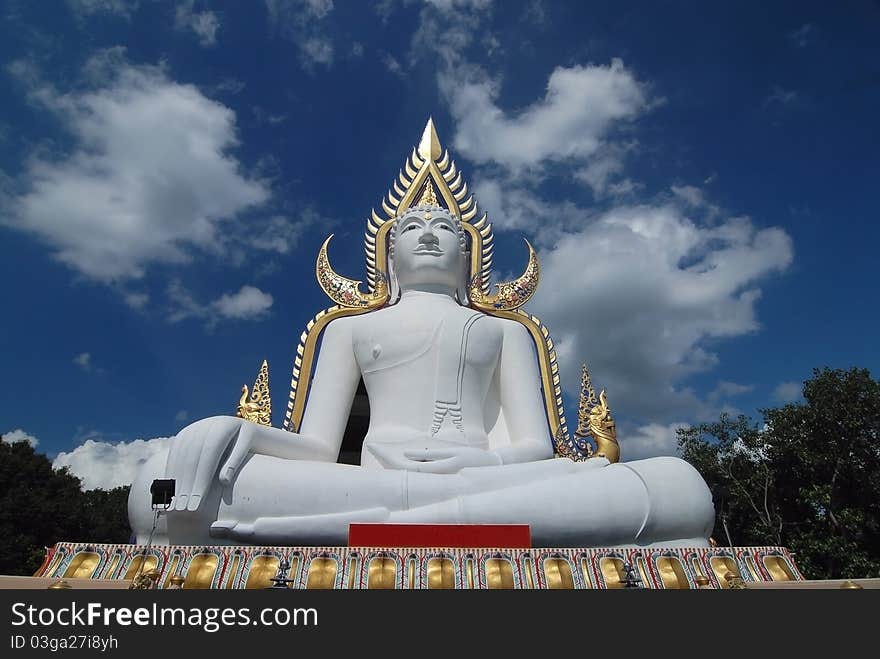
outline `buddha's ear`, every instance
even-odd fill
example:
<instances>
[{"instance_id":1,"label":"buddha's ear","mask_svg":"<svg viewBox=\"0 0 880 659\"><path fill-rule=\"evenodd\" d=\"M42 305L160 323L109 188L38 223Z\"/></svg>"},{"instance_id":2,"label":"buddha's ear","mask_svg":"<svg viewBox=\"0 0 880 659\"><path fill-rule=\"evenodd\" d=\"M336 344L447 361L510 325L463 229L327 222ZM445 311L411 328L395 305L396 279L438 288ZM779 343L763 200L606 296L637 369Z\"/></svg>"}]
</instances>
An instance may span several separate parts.
<instances>
[{"instance_id":1,"label":"buddha's ear","mask_svg":"<svg viewBox=\"0 0 880 659\"><path fill-rule=\"evenodd\" d=\"M470 276L470 253L466 243L465 250L462 254L462 260L459 277L459 283L455 295L458 302L463 306L469 306L470 303L468 295L468 291Z\"/></svg>"},{"instance_id":2,"label":"buddha's ear","mask_svg":"<svg viewBox=\"0 0 880 659\"><path fill-rule=\"evenodd\" d=\"M400 296L400 286L393 264L393 260L389 254L386 262L387 266L387 273L389 289L389 297L388 304L391 305L396 304Z\"/></svg>"}]
</instances>

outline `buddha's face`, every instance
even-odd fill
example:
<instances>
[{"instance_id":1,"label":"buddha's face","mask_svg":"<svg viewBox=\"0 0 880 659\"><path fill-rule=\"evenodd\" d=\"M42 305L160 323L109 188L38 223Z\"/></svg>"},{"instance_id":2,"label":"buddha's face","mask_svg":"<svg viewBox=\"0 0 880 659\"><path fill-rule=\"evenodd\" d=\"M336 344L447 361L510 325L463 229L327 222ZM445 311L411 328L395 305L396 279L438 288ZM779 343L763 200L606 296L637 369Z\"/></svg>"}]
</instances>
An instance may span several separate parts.
<instances>
[{"instance_id":1,"label":"buddha's face","mask_svg":"<svg viewBox=\"0 0 880 659\"><path fill-rule=\"evenodd\" d=\"M406 213L399 219L395 230L393 256L394 266L398 281L402 289L414 286L434 286L454 291L460 284L463 259L460 234L454 218L445 211L438 209L414 210Z\"/></svg>"}]
</instances>

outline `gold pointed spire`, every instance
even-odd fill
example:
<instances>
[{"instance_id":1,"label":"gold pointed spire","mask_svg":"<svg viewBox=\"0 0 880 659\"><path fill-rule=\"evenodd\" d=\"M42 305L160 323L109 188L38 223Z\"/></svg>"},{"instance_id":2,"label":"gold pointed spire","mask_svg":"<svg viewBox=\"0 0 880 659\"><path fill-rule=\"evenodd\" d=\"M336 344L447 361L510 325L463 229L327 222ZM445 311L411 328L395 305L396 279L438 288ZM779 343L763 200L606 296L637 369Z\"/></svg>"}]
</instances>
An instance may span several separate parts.
<instances>
[{"instance_id":1,"label":"gold pointed spire","mask_svg":"<svg viewBox=\"0 0 880 659\"><path fill-rule=\"evenodd\" d=\"M442 155L442 148L431 117L430 116L427 122L420 142L418 148L418 152L421 157L428 161L437 161Z\"/></svg>"},{"instance_id":2,"label":"gold pointed spire","mask_svg":"<svg viewBox=\"0 0 880 659\"><path fill-rule=\"evenodd\" d=\"M417 204L419 206L437 206L439 205L431 179L429 177L425 188L421 197Z\"/></svg>"}]
</instances>

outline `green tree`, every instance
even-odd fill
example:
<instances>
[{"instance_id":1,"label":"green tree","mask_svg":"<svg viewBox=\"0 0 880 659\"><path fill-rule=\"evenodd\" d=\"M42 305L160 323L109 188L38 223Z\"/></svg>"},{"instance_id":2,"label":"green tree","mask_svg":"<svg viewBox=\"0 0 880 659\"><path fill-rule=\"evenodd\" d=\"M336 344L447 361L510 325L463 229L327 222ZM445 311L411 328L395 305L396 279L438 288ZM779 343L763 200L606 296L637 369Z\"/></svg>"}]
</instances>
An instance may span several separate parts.
<instances>
[{"instance_id":1,"label":"green tree","mask_svg":"<svg viewBox=\"0 0 880 659\"><path fill-rule=\"evenodd\" d=\"M683 457L703 474L712 491L717 513L715 538L730 545L786 545L795 555L799 567L809 578L861 577L880 576L880 382L872 379L867 369L816 369L803 388L804 402L761 410L764 423L759 425L742 416L735 419L723 414L719 421L680 430L678 438Z\"/></svg>"},{"instance_id":2,"label":"green tree","mask_svg":"<svg viewBox=\"0 0 880 659\"><path fill-rule=\"evenodd\" d=\"M129 534L126 510L128 488L82 491L80 480L65 469L54 469L46 456L37 452L26 442L5 443L0 438L0 574L33 574L43 561L46 548L60 541L105 542L127 542Z\"/></svg>"}]
</instances>

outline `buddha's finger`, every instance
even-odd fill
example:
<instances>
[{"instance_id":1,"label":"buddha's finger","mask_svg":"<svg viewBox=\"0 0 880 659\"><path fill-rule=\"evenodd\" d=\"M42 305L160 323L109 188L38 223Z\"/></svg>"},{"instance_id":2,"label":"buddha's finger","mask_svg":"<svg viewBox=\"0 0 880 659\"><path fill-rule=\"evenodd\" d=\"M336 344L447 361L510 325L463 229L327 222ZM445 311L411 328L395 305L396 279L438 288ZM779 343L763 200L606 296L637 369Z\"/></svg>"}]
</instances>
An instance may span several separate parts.
<instances>
[{"instance_id":1,"label":"buddha's finger","mask_svg":"<svg viewBox=\"0 0 880 659\"><path fill-rule=\"evenodd\" d=\"M385 467L392 467L393 455L391 451L382 448L378 445L368 445L367 448L378 461Z\"/></svg>"},{"instance_id":2,"label":"buddha's finger","mask_svg":"<svg viewBox=\"0 0 880 659\"><path fill-rule=\"evenodd\" d=\"M200 435L188 436L182 434L177 436L173 442L178 448L173 462L169 462L175 467L171 475L176 481L176 493L174 505L174 510L187 510L189 498L192 491L195 471L200 455L204 441Z\"/></svg>"},{"instance_id":3,"label":"buddha's finger","mask_svg":"<svg viewBox=\"0 0 880 659\"><path fill-rule=\"evenodd\" d=\"M417 471L423 473L446 474L459 471L461 464L461 460L456 456L443 459L435 459L430 461L418 462L418 466Z\"/></svg>"},{"instance_id":4,"label":"buddha's finger","mask_svg":"<svg viewBox=\"0 0 880 659\"><path fill-rule=\"evenodd\" d=\"M231 452L229 456L220 469L219 478L220 482L225 486L229 486L231 484L239 470L251 451L252 445L251 429L247 427L247 423L243 422L240 428Z\"/></svg>"},{"instance_id":5,"label":"buddha's finger","mask_svg":"<svg viewBox=\"0 0 880 659\"><path fill-rule=\"evenodd\" d=\"M371 451L374 455L384 467L392 469L418 471L419 462L405 457L395 449L379 449L376 447L371 447Z\"/></svg>"},{"instance_id":6,"label":"buddha's finger","mask_svg":"<svg viewBox=\"0 0 880 659\"><path fill-rule=\"evenodd\" d=\"M421 461L436 461L443 460L455 457L458 453L452 449L421 449L419 450L411 450L404 452L404 456L412 460Z\"/></svg>"},{"instance_id":7,"label":"buddha's finger","mask_svg":"<svg viewBox=\"0 0 880 659\"><path fill-rule=\"evenodd\" d=\"M197 510L204 495L208 492L217 473L217 469L223 454L231 442L235 440L240 428L240 424L227 418L217 420L211 430L211 439L207 441L201 454L195 474L193 486L187 509L191 511Z\"/></svg>"}]
</instances>

